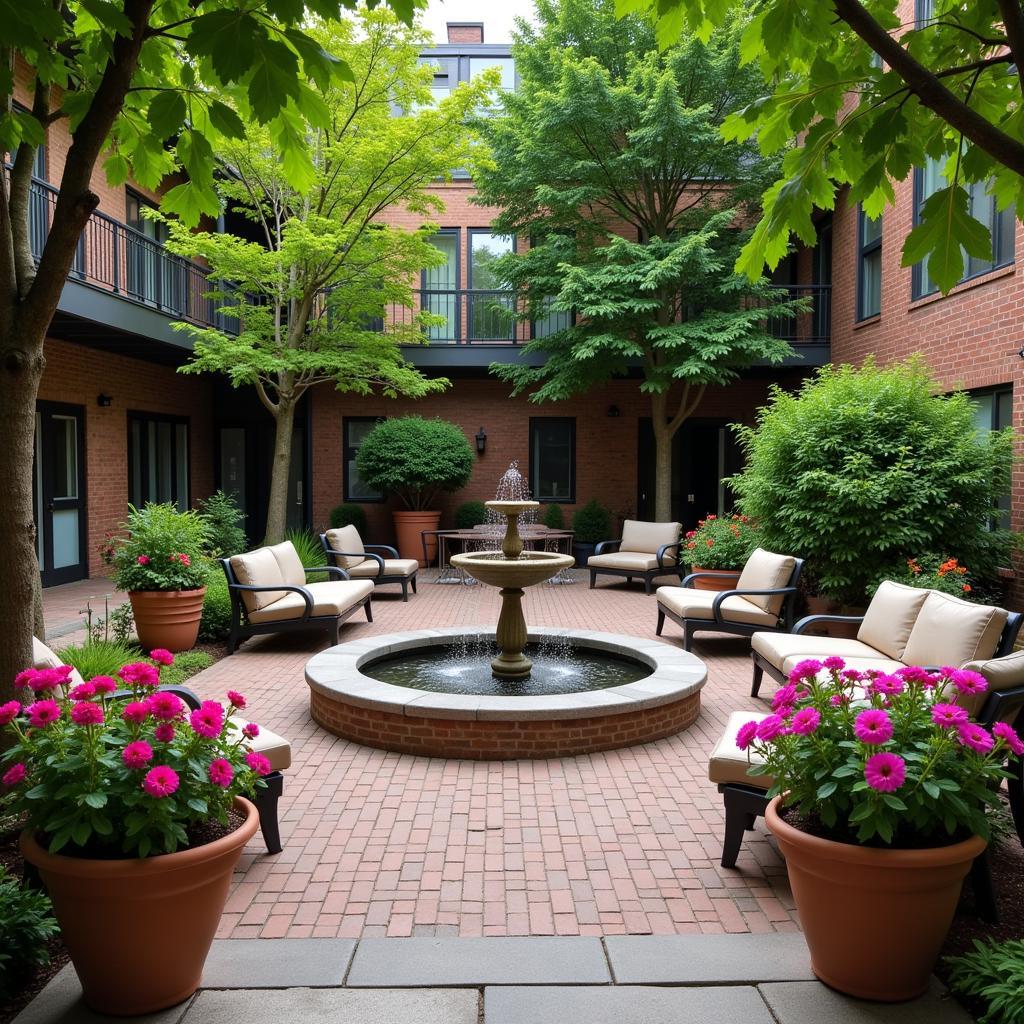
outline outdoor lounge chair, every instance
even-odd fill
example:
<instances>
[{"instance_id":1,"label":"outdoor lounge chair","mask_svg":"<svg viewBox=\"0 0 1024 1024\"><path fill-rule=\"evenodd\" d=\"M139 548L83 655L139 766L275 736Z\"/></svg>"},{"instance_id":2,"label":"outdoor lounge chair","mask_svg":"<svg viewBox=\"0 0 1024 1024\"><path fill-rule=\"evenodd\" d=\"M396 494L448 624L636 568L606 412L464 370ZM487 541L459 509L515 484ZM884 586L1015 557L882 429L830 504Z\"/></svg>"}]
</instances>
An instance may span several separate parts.
<instances>
[{"instance_id":1,"label":"outdoor lounge chair","mask_svg":"<svg viewBox=\"0 0 1024 1024\"><path fill-rule=\"evenodd\" d=\"M787 630L791 628L798 581L803 567L803 560L766 551L758 548L748 558L734 589L722 591L697 590L692 586L695 580L707 577L720 577L725 574L708 571L686 575L680 586L657 588L658 613L656 634L661 637L666 617L678 623L684 630L683 649L690 651L694 634L699 631L709 631L749 636L764 631Z\"/></svg>"},{"instance_id":2,"label":"outdoor lounge chair","mask_svg":"<svg viewBox=\"0 0 1024 1024\"><path fill-rule=\"evenodd\" d=\"M403 601L408 601L408 589L411 584L414 595L417 591L416 581L419 564L415 559L402 559L395 548L387 545L364 544L355 525L332 529L319 536L329 563L341 568L353 579L371 579L375 587L383 584L398 583L402 586ZM383 557L374 551L384 551L388 557Z\"/></svg>"},{"instance_id":3,"label":"outdoor lounge chair","mask_svg":"<svg viewBox=\"0 0 1024 1024\"><path fill-rule=\"evenodd\" d=\"M679 562L681 527L679 523L661 523L625 520L621 539L599 542L587 563L590 574L590 589L594 589L598 574L625 577L628 583L634 578L643 579L647 595L651 594L654 579L664 576L682 576L685 569Z\"/></svg>"},{"instance_id":4,"label":"outdoor lounge chair","mask_svg":"<svg viewBox=\"0 0 1024 1024\"><path fill-rule=\"evenodd\" d=\"M294 546L288 541L219 560L227 578L231 597L232 617L228 650L233 654L241 640L254 635L317 627L327 630L334 644L338 643L338 626L362 606L368 621L372 621L370 602L373 586L369 580L352 580L345 571L335 566L303 567ZM324 573L337 578L322 582L306 583L305 576L316 573Z\"/></svg>"}]
</instances>

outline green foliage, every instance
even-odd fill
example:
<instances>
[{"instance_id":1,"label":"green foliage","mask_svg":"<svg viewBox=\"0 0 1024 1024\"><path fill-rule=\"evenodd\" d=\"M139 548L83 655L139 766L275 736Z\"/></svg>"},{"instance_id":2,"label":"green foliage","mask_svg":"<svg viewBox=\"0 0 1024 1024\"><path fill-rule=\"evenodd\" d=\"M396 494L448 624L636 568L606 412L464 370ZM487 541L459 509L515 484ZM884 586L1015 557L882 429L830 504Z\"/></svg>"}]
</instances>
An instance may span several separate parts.
<instances>
[{"instance_id":1,"label":"green foliage","mask_svg":"<svg viewBox=\"0 0 1024 1024\"><path fill-rule=\"evenodd\" d=\"M986 1005L986 1012L979 1020L979 1024L1017 1024L1024 1019L1024 940L1018 939L1002 942L974 939L974 952L946 959L950 966L949 983L952 990L980 998Z\"/></svg>"},{"instance_id":2,"label":"green foliage","mask_svg":"<svg viewBox=\"0 0 1024 1024\"><path fill-rule=\"evenodd\" d=\"M459 505L455 514L455 528L460 529L471 529L476 526L487 522L487 509L481 501L469 501Z\"/></svg>"},{"instance_id":3,"label":"green foliage","mask_svg":"<svg viewBox=\"0 0 1024 1024\"><path fill-rule=\"evenodd\" d=\"M0 864L0 998L12 996L17 981L30 969L49 963L48 943L59 931L48 896L42 890L26 886L23 882L11 876L4 866Z\"/></svg>"},{"instance_id":4,"label":"green foliage","mask_svg":"<svg viewBox=\"0 0 1024 1024\"><path fill-rule=\"evenodd\" d=\"M204 651L192 650L175 655L173 664L164 668L161 677L161 684L167 686L182 686L193 676L211 666L214 662L213 656Z\"/></svg>"},{"instance_id":5,"label":"green foliage","mask_svg":"<svg viewBox=\"0 0 1024 1024\"><path fill-rule=\"evenodd\" d=\"M62 663L73 666L83 678L87 680L99 675L116 677L117 672L122 666L138 659L141 655L140 647L115 640L89 640L82 644L70 645L56 652Z\"/></svg>"},{"instance_id":6,"label":"green foliage","mask_svg":"<svg viewBox=\"0 0 1024 1024\"><path fill-rule=\"evenodd\" d=\"M970 566L980 579L990 578L1009 555L1009 535L989 528L1001 496L1009 492L1013 442L1012 430L982 434L974 427L972 401L964 394L941 395L920 361L877 368L872 361L857 369L848 366L822 368L794 395L774 386L769 405L760 411L756 427L736 427L748 463L731 482L743 512L759 522L765 547L807 559L810 572L826 594L853 604L863 604L867 588L898 562L929 551L942 551Z\"/></svg>"},{"instance_id":7,"label":"green foliage","mask_svg":"<svg viewBox=\"0 0 1024 1024\"><path fill-rule=\"evenodd\" d=\"M118 643L127 645L134 634L134 622L132 606L126 601L110 611L110 596L104 596L104 616L94 617L91 601L87 602L86 615L87 634L92 641L107 641L112 640Z\"/></svg>"},{"instance_id":8,"label":"green foliage","mask_svg":"<svg viewBox=\"0 0 1024 1024\"><path fill-rule=\"evenodd\" d=\"M114 582L123 591L167 591L196 589L205 585L207 570L202 556L208 545L207 524L195 510L180 511L172 504L147 503L141 510L130 504L127 520L119 526L123 536L114 539Z\"/></svg>"},{"instance_id":9,"label":"green foliage","mask_svg":"<svg viewBox=\"0 0 1024 1024\"><path fill-rule=\"evenodd\" d=\"M207 536L207 554L217 557L226 557L244 552L247 547L247 539L244 527L245 516L239 507L235 498L219 489L206 499L198 503L199 514L206 526Z\"/></svg>"},{"instance_id":10,"label":"green foliage","mask_svg":"<svg viewBox=\"0 0 1024 1024\"><path fill-rule=\"evenodd\" d=\"M428 420L416 415L382 421L366 436L357 453L356 464L361 479L370 487L387 494L397 494L410 510L430 509L439 492L453 492L468 484L475 459L474 453L463 431L455 424L437 418Z\"/></svg>"},{"instance_id":11,"label":"green foliage","mask_svg":"<svg viewBox=\"0 0 1024 1024\"><path fill-rule=\"evenodd\" d=\"M870 597L884 578L909 586L940 591L967 600L985 600L975 597L976 589L968 568L962 565L954 558L929 553L916 557L909 558L895 565L867 589Z\"/></svg>"},{"instance_id":12,"label":"green foliage","mask_svg":"<svg viewBox=\"0 0 1024 1024\"><path fill-rule=\"evenodd\" d=\"M557 504L547 504L544 509L541 520L542 524L550 529L559 530L564 529L564 513L561 505Z\"/></svg>"},{"instance_id":13,"label":"green foliage","mask_svg":"<svg viewBox=\"0 0 1024 1024\"><path fill-rule=\"evenodd\" d=\"M331 528L339 528L349 525L355 526L361 536L365 536L367 529L367 521L365 512L362 506L354 504L341 504L331 509L329 519Z\"/></svg>"},{"instance_id":14,"label":"green foliage","mask_svg":"<svg viewBox=\"0 0 1024 1024\"><path fill-rule=\"evenodd\" d=\"M727 570L742 569L750 555L759 544L759 532L756 525L747 516L737 515L721 517L710 515L698 522L696 529L686 533L683 554L683 561L706 569Z\"/></svg>"},{"instance_id":15,"label":"green foliage","mask_svg":"<svg viewBox=\"0 0 1024 1024\"><path fill-rule=\"evenodd\" d=\"M608 508L600 504L597 499L593 498L575 511L572 518L572 527L575 541L579 543L595 543L611 539L611 516Z\"/></svg>"},{"instance_id":16,"label":"green foliage","mask_svg":"<svg viewBox=\"0 0 1024 1024\"><path fill-rule=\"evenodd\" d=\"M207 584L207 589L204 599L198 639L205 642L215 642L229 637L231 622L231 600L227 582L222 571L218 565L216 573L211 572Z\"/></svg>"},{"instance_id":17,"label":"green foliage","mask_svg":"<svg viewBox=\"0 0 1024 1024\"><path fill-rule=\"evenodd\" d=\"M309 568L325 566L325 556L320 538L307 529L289 529L286 533L286 539L292 543L303 566ZM321 582L331 579L328 574L321 573L307 575L307 582Z\"/></svg>"},{"instance_id":18,"label":"green foliage","mask_svg":"<svg viewBox=\"0 0 1024 1024\"><path fill-rule=\"evenodd\" d=\"M833 208L838 190L848 185L848 205L862 204L868 216L877 217L894 199L894 187L929 158L945 162L947 185L929 198L903 246L904 267L927 257L929 275L945 293L963 277L965 253L984 259L993 255L989 228L971 215L965 184L986 182L1000 209L1024 207L1024 149L1020 141L1024 112L1018 68L1024 57L1007 27L1003 5L990 2L966 4L937 0L933 17L918 25L901 23L898 0L880 0L833 9L833 5L768 0L755 6L741 44L743 59L758 65L770 92L732 114L723 127L726 139L756 139L764 154L783 153L781 174L764 194L764 213L738 264L752 277L760 277L766 260L772 268L787 254L791 232L809 246L815 245L814 211ZM737 10L751 7L740 0L617 0L621 15L650 14L662 45L671 46L680 35L694 30L706 37ZM918 98L927 91L927 106Z\"/></svg>"}]
</instances>

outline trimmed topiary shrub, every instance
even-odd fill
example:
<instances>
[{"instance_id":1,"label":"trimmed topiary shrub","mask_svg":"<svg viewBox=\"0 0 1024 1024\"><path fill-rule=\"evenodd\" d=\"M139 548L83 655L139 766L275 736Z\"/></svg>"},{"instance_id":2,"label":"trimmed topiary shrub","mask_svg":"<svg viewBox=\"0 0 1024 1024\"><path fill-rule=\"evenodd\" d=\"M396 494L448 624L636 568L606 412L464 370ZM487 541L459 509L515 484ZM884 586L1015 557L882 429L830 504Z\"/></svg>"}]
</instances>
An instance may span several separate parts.
<instances>
[{"instance_id":1,"label":"trimmed topiary shrub","mask_svg":"<svg viewBox=\"0 0 1024 1024\"><path fill-rule=\"evenodd\" d=\"M972 400L963 393L942 395L921 360L904 364L824 367L794 395L773 386L769 405L760 410L756 427L736 426L747 460L746 469L730 480L742 511L759 523L762 546L808 559L808 569L826 595L854 604L863 604L870 585L884 573L923 552L936 551L970 566L979 579L990 578L1009 557L1010 535L992 528L999 498L1009 492L1013 447L1013 430L980 434L974 425Z\"/></svg>"},{"instance_id":2,"label":"trimmed topiary shrub","mask_svg":"<svg viewBox=\"0 0 1024 1024\"><path fill-rule=\"evenodd\" d=\"M487 511L483 502L477 501L469 501L461 504L457 509L455 515L455 528L460 529L469 529L487 522Z\"/></svg>"},{"instance_id":3,"label":"trimmed topiary shrub","mask_svg":"<svg viewBox=\"0 0 1024 1024\"><path fill-rule=\"evenodd\" d=\"M555 504L550 504L545 506L541 521L543 525L551 529L560 530L564 529L564 514L561 505Z\"/></svg>"},{"instance_id":4,"label":"trimmed topiary shrub","mask_svg":"<svg viewBox=\"0 0 1024 1024\"><path fill-rule=\"evenodd\" d=\"M215 571L210 573L204 598L198 640L205 642L212 642L226 639L230 633L231 617L231 601L227 581L218 565Z\"/></svg>"},{"instance_id":5,"label":"trimmed topiary shrub","mask_svg":"<svg viewBox=\"0 0 1024 1024\"><path fill-rule=\"evenodd\" d=\"M448 421L411 416L382 421L370 432L359 447L356 463L360 477L369 487L387 494L397 494L408 509L418 511L433 508L438 492L453 492L468 484L474 462L474 452L461 429Z\"/></svg>"},{"instance_id":6,"label":"trimmed topiary shrub","mask_svg":"<svg viewBox=\"0 0 1024 1024\"><path fill-rule=\"evenodd\" d=\"M609 510L595 499L591 499L585 504L576 510L572 518L572 526L574 534L574 539L577 543L590 544L612 539L611 530L611 516Z\"/></svg>"},{"instance_id":7,"label":"trimmed topiary shrub","mask_svg":"<svg viewBox=\"0 0 1024 1024\"><path fill-rule=\"evenodd\" d=\"M345 503L334 507L330 512L329 519L331 528L336 529L351 525L355 526L361 536L365 536L367 528L367 521L365 511L360 505Z\"/></svg>"}]
</instances>

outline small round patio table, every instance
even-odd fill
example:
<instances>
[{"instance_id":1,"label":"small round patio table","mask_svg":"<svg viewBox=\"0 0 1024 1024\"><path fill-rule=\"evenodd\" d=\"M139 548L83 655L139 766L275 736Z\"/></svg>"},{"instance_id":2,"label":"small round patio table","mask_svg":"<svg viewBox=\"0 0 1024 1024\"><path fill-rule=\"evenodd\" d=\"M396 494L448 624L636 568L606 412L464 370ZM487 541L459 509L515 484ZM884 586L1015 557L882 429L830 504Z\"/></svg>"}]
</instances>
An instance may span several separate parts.
<instances>
[{"instance_id":1,"label":"small round patio table","mask_svg":"<svg viewBox=\"0 0 1024 1024\"><path fill-rule=\"evenodd\" d=\"M498 550L504 532L499 526L487 528L423 531L421 535L425 566L429 564L427 553L428 538L436 537L438 548L438 577L434 582L442 584L454 583L466 585L475 585L476 581L450 564L450 545L459 544L462 550ZM528 548L542 544L542 550L563 551L568 554L572 553L573 531L555 530L539 525L519 526L520 536ZM568 570L562 570L547 582L562 584L576 582Z\"/></svg>"}]
</instances>

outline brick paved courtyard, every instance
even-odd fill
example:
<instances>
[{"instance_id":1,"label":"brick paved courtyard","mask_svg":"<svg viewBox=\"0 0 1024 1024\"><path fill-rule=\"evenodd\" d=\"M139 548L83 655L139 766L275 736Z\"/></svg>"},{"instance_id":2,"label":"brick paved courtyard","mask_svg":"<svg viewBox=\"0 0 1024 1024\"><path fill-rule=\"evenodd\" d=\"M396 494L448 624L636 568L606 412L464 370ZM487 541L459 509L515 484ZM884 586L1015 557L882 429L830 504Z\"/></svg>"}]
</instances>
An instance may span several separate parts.
<instances>
[{"instance_id":1,"label":"brick paved courtyard","mask_svg":"<svg viewBox=\"0 0 1024 1024\"><path fill-rule=\"evenodd\" d=\"M599 935L794 931L797 925L782 861L760 827L746 839L736 871L719 867L722 820L720 796L706 778L706 757L731 710L765 706L749 697L749 644L737 638L709 636L694 647L710 669L700 719L685 733L653 744L575 758L542 761L476 762L420 758L371 749L326 734L310 721L303 664L323 644L315 634L256 639L191 681L202 697L221 697L229 686L247 694L253 719L290 738L294 753L281 805L283 853L269 857L257 840L244 853L218 934L224 938L347 937L430 935ZM529 591L525 604L530 624L595 629L653 637L656 603L636 586L606 584L591 592L582 581L574 586L539 586ZM430 573L407 605L384 588L374 597L374 624L356 617L342 627L342 641L413 628L494 623L499 609L495 590L430 583ZM72 620L84 594L109 592L103 581L89 581L46 592L48 628L61 629L63 608ZM679 644L678 630L667 624L665 642Z\"/></svg>"}]
</instances>

